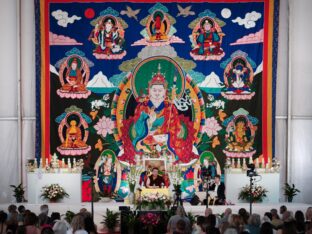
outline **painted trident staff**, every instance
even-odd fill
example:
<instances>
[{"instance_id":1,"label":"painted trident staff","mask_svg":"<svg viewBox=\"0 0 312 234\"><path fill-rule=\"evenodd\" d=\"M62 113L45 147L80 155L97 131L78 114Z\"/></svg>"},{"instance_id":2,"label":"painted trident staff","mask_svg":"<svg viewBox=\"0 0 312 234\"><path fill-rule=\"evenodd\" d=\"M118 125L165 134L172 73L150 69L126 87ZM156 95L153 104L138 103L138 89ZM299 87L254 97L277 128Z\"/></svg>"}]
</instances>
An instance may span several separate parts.
<instances>
[{"instance_id":1,"label":"painted trident staff","mask_svg":"<svg viewBox=\"0 0 312 234\"><path fill-rule=\"evenodd\" d=\"M170 128L172 113L172 106L174 105L174 101L176 97L176 93L177 89L176 84L177 78L175 74L173 81L173 84L171 92L171 99L170 108L169 119L168 123L167 132L169 132Z\"/></svg>"}]
</instances>

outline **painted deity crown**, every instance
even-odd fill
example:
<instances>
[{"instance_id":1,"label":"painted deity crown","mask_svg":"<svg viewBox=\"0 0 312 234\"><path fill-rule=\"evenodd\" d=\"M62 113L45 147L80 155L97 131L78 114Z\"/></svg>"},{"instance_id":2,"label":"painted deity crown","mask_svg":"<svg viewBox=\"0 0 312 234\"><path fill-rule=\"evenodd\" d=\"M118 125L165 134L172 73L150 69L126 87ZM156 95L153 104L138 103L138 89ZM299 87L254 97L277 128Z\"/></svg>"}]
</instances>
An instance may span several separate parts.
<instances>
[{"instance_id":1,"label":"painted deity crown","mask_svg":"<svg viewBox=\"0 0 312 234\"><path fill-rule=\"evenodd\" d=\"M159 63L158 68L158 72L155 74L153 74L152 78L149 82L149 87L151 87L153 85L164 85L165 88L167 88L167 82L164 75L161 72L161 67Z\"/></svg>"}]
</instances>

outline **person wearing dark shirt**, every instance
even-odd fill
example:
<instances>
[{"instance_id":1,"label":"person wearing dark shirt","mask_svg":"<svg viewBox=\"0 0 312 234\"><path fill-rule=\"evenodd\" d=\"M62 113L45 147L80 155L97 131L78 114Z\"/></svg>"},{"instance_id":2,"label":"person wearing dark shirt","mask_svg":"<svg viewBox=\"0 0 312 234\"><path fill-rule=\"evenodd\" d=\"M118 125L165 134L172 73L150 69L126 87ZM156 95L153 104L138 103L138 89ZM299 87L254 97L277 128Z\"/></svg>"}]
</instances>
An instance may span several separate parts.
<instances>
[{"instance_id":1,"label":"person wearing dark shirt","mask_svg":"<svg viewBox=\"0 0 312 234\"><path fill-rule=\"evenodd\" d=\"M216 192L217 196L215 202L216 205L224 205L225 203L225 198L226 200L225 193L225 187L224 183L220 181L220 175L216 175L215 178L215 183L210 186L209 190L214 191Z\"/></svg>"},{"instance_id":2,"label":"person wearing dark shirt","mask_svg":"<svg viewBox=\"0 0 312 234\"><path fill-rule=\"evenodd\" d=\"M158 168L153 168L152 173L152 175L148 177L146 185L147 185L147 188L159 188L163 187L165 183L164 182L163 177L158 175Z\"/></svg>"}]
</instances>

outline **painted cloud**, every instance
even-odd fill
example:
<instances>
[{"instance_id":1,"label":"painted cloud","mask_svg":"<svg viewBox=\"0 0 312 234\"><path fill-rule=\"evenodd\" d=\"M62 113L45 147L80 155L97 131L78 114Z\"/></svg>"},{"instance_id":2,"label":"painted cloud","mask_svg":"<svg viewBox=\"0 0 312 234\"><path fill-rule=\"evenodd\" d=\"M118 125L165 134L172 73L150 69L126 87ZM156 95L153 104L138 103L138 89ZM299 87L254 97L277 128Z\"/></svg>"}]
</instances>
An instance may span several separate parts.
<instances>
[{"instance_id":1,"label":"painted cloud","mask_svg":"<svg viewBox=\"0 0 312 234\"><path fill-rule=\"evenodd\" d=\"M76 40L66 36L62 35L58 35L51 32L49 32L49 41L50 45L82 45L84 44L76 41Z\"/></svg>"},{"instance_id":2,"label":"painted cloud","mask_svg":"<svg viewBox=\"0 0 312 234\"><path fill-rule=\"evenodd\" d=\"M57 21L58 26L67 27L68 24L70 24L74 23L75 20L79 20L82 18L75 15L68 17L68 12L60 10L55 10L57 11L53 11L51 14Z\"/></svg>"},{"instance_id":3,"label":"painted cloud","mask_svg":"<svg viewBox=\"0 0 312 234\"><path fill-rule=\"evenodd\" d=\"M237 19L232 20L233 23L238 23L240 25L245 25L243 26L247 29L252 28L256 26L256 21L261 18L261 13L255 12L257 11L251 11L253 12L246 13L245 18L243 19L239 17L235 18Z\"/></svg>"},{"instance_id":4,"label":"painted cloud","mask_svg":"<svg viewBox=\"0 0 312 234\"><path fill-rule=\"evenodd\" d=\"M261 30L257 31L259 32L249 34L244 36L243 37L238 39L234 42L229 45L233 45L250 44L259 43L263 42L263 34L264 32L262 28Z\"/></svg>"}]
</instances>

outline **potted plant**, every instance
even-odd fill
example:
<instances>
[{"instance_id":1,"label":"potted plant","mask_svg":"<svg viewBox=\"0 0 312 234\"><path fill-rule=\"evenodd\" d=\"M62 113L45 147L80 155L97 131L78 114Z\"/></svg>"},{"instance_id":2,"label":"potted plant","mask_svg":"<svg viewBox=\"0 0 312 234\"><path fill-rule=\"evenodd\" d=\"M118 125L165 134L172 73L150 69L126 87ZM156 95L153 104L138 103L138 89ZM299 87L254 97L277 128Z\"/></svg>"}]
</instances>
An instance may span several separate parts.
<instances>
[{"instance_id":1,"label":"potted plant","mask_svg":"<svg viewBox=\"0 0 312 234\"><path fill-rule=\"evenodd\" d=\"M300 190L297 189L293 183L292 186L290 184L286 183L285 182L284 190L284 194L287 198L288 203L289 202L292 202L294 197L299 193L300 193Z\"/></svg>"},{"instance_id":2,"label":"potted plant","mask_svg":"<svg viewBox=\"0 0 312 234\"><path fill-rule=\"evenodd\" d=\"M16 202L19 203L24 201L25 200L24 197L25 189L22 185L22 183L20 183L20 184L16 186L15 185L11 185L9 186L13 188L13 191L14 195L12 195L16 198Z\"/></svg>"},{"instance_id":3,"label":"potted plant","mask_svg":"<svg viewBox=\"0 0 312 234\"><path fill-rule=\"evenodd\" d=\"M119 212L114 212L108 209L106 211L106 215L103 216L104 218L103 222L100 223L105 224L109 231L109 233L114 233L115 226L116 227L119 223L120 219L119 218L119 214L120 216Z\"/></svg>"},{"instance_id":4,"label":"potted plant","mask_svg":"<svg viewBox=\"0 0 312 234\"><path fill-rule=\"evenodd\" d=\"M123 219L125 220L125 224L128 230L128 234L134 234L134 231L135 227L138 223L138 218L135 212L129 212L131 213L123 214L122 214L124 218Z\"/></svg>"},{"instance_id":5,"label":"potted plant","mask_svg":"<svg viewBox=\"0 0 312 234\"><path fill-rule=\"evenodd\" d=\"M75 215L75 213L69 210L67 212L66 210L65 217L64 219L70 224L72 220Z\"/></svg>"},{"instance_id":6,"label":"potted plant","mask_svg":"<svg viewBox=\"0 0 312 234\"><path fill-rule=\"evenodd\" d=\"M69 196L63 188L58 184L53 184L45 186L42 189L41 197L50 201L51 202L56 202L59 200L64 198L65 197L69 197Z\"/></svg>"}]
</instances>

